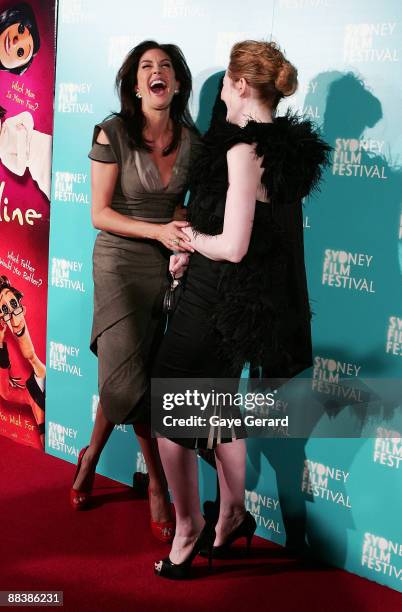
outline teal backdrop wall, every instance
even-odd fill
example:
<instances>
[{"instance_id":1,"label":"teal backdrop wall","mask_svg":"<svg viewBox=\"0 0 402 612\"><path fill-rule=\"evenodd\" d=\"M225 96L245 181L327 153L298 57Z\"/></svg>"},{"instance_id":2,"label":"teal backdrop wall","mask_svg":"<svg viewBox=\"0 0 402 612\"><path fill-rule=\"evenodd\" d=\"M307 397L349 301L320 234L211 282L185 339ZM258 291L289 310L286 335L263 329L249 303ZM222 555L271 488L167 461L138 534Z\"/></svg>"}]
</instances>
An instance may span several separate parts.
<instances>
[{"instance_id":1,"label":"teal backdrop wall","mask_svg":"<svg viewBox=\"0 0 402 612\"><path fill-rule=\"evenodd\" d=\"M207 109L214 94L209 78L226 67L231 44L246 38L276 40L299 70L300 90L278 108L280 115L289 106L316 121L335 151L320 194L304 203L305 248L310 296L313 305L314 381L325 381L328 394L334 393L341 378L400 379L402 359L402 235L400 158L402 151L400 116L401 107L402 4L397 0L253 0L252 4L233 0L150 0L146 3L118 0L111 11L110 2L95 0L59 0L52 190L47 358L47 452L75 463L80 448L88 442L97 405L97 362L89 350L93 292L91 274L92 245L96 234L90 223L90 183L88 154L94 124L119 107L113 88L115 74L127 51L147 37L181 46L194 76L193 115L202 130L209 123ZM306 439L249 440L246 504L258 521L258 535L284 544L286 527L290 535L305 524L309 543L320 556L335 565L402 591L402 483L402 427L391 413L373 436L346 439L310 437ZM132 431L127 425L116 427L99 464L99 472L129 485L134 471L146 469ZM215 497L215 474L204 462L200 462L200 476L204 498ZM326 421L330 431L342 417L342 410Z\"/></svg>"}]
</instances>

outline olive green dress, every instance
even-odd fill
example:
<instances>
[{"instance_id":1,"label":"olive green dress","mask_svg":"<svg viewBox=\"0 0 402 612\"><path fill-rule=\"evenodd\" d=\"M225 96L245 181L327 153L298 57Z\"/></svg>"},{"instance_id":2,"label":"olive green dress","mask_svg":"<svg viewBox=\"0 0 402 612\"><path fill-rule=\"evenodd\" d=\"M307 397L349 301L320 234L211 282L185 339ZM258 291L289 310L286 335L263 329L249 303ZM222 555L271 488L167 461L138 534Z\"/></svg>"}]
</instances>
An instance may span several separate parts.
<instances>
[{"instance_id":1,"label":"olive green dress","mask_svg":"<svg viewBox=\"0 0 402 612\"><path fill-rule=\"evenodd\" d=\"M90 349L98 356L98 381L100 401L106 418L116 424L146 422L150 420L148 398L150 367L159 342L162 337L165 323L161 308L164 293L168 283L168 265L170 253L160 242L152 240L123 237L101 230L96 239L93 254L94 310ZM167 223L172 220L176 205L184 201L192 147L198 139L196 135L184 127L170 183L164 188L158 169L149 153L143 150L133 150L129 147L123 122L116 116L95 126L92 147L88 157L95 161L118 164L119 173L111 203L112 209L131 218L157 223ZM110 144L104 145L96 142L100 130L104 130Z\"/></svg>"}]
</instances>

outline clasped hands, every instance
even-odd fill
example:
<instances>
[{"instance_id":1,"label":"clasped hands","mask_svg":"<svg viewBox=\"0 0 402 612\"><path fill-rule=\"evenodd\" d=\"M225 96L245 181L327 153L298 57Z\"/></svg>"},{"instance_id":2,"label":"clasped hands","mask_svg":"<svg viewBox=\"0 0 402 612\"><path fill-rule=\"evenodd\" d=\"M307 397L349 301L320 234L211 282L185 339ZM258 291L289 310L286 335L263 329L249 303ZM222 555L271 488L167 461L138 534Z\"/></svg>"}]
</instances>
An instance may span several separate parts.
<instances>
[{"instance_id":1,"label":"clasped hands","mask_svg":"<svg viewBox=\"0 0 402 612\"><path fill-rule=\"evenodd\" d=\"M182 277L188 266L190 254L194 252L194 245L195 239L189 222L182 220L174 220L169 223L161 225L158 238L161 243L169 249L175 252L170 256L169 267L169 271L177 278Z\"/></svg>"},{"instance_id":2,"label":"clasped hands","mask_svg":"<svg viewBox=\"0 0 402 612\"><path fill-rule=\"evenodd\" d=\"M158 239L164 246L173 251L181 253L184 252L194 252L193 241L194 243L194 237L189 222L173 220L169 223L160 226L158 232Z\"/></svg>"}]
</instances>

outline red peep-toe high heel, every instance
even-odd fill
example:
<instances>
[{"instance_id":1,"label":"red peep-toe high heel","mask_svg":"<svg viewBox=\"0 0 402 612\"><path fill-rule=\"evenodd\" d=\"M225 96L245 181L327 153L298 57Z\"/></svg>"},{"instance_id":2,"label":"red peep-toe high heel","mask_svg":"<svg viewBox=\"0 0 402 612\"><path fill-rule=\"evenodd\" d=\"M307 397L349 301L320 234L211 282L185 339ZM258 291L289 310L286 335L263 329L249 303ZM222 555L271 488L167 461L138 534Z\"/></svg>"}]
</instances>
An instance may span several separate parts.
<instances>
[{"instance_id":1,"label":"red peep-toe high heel","mask_svg":"<svg viewBox=\"0 0 402 612\"><path fill-rule=\"evenodd\" d=\"M159 522L152 519L152 516L150 520L151 531L154 537L158 540L164 543L171 543L173 540L175 532L175 520L163 521ZM149 505L150 503L150 497L151 493L148 489L148 493Z\"/></svg>"},{"instance_id":2,"label":"red peep-toe high heel","mask_svg":"<svg viewBox=\"0 0 402 612\"><path fill-rule=\"evenodd\" d=\"M84 491L71 488L70 493L70 504L74 510L82 510L88 507L91 497L92 488L95 475L94 473L90 480L90 486ZM74 477L73 484L74 484L80 470L83 458L85 453L90 446L85 446L80 452L78 458L77 465Z\"/></svg>"}]
</instances>

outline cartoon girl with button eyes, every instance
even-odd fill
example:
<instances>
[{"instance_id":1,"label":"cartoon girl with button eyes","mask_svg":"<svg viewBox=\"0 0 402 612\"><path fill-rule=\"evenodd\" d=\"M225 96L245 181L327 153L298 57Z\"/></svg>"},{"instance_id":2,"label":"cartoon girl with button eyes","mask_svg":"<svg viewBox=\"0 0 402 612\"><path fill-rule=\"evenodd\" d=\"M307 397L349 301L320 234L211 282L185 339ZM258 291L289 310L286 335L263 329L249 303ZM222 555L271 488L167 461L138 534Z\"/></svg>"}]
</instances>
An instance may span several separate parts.
<instances>
[{"instance_id":1,"label":"cartoon girl with button eyes","mask_svg":"<svg viewBox=\"0 0 402 612\"><path fill-rule=\"evenodd\" d=\"M40 39L36 21L33 11L30 5L26 3L19 3L0 13L0 70L5 70L18 75L22 74L28 69L32 62L40 47Z\"/></svg>"},{"instance_id":2,"label":"cartoon girl with button eyes","mask_svg":"<svg viewBox=\"0 0 402 612\"><path fill-rule=\"evenodd\" d=\"M45 438L45 381L46 371L45 366L37 356L29 333L25 316L26 308L22 303L23 294L17 289L11 286L9 279L5 275L0 275L0 398L17 403L30 406L37 425L42 445L44 448ZM28 361L32 370L28 379L23 383L20 378L11 374L11 366L7 344L4 340L6 333L13 336L23 357Z\"/></svg>"}]
</instances>

